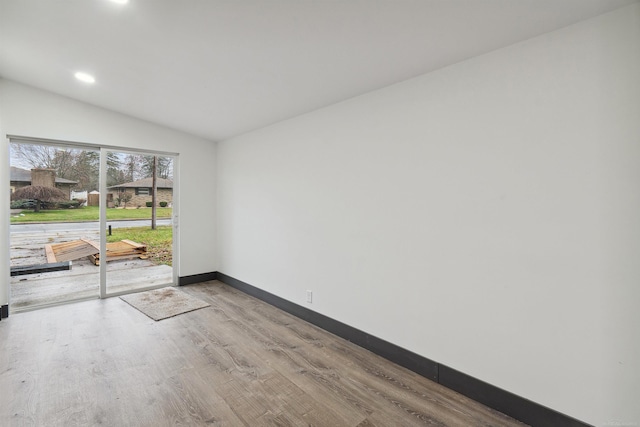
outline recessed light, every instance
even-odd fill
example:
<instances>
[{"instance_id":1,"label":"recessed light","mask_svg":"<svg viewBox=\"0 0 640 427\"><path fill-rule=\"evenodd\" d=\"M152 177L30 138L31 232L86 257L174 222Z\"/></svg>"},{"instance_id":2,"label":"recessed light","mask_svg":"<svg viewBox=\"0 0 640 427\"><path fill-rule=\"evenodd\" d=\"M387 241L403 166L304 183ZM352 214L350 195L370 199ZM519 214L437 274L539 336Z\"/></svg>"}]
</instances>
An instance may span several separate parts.
<instances>
[{"instance_id":1,"label":"recessed light","mask_svg":"<svg viewBox=\"0 0 640 427\"><path fill-rule=\"evenodd\" d=\"M120 4L126 4L130 1L128 0L111 0L112 2Z\"/></svg>"},{"instance_id":2,"label":"recessed light","mask_svg":"<svg viewBox=\"0 0 640 427\"><path fill-rule=\"evenodd\" d=\"M76 79L77 79L86 83L95 83L95 78L91 75L84 72L76 72L74 75Z\"/></svg>"}]
</instances>

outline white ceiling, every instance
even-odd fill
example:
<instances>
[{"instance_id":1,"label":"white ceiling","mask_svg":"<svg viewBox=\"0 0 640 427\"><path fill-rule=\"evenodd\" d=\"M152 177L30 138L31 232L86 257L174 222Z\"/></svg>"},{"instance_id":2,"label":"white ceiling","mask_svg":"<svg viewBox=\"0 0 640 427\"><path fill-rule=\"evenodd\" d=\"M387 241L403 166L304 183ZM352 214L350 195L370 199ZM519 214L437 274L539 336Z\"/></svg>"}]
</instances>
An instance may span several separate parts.
<instances>
[{"instance_id":1,"label":"white ceiling","mask_svg":"<svg viewBox=\"0 0 640 427\"><path fill-rule=\"evenodd\" d=\"M637 0L132 0L125 6L105 0L0 0L0 76L213 140L221 140L255 129L545 33L623 6ZM72 78L78 69L95 74L96 84L89 86Z\"/></svg>"}]
</instances>

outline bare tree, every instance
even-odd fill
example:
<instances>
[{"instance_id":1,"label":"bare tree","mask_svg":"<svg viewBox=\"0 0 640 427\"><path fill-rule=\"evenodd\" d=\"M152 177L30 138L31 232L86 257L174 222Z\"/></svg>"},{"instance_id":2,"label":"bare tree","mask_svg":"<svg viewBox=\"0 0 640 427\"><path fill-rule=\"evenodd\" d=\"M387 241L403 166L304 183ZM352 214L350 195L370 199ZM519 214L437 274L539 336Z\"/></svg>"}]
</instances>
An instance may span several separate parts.
<instances>
[{"instance_id":1,"label":"bare tree","mask_svg":"<svg viewBox=\"0 0 640 427\"><path fill-rule=\"evenodd\" d=\"M123 169L124 170L127 182L131 182L136 180L140 178L141 172L139 156L131 154L127 154L122 163Z\"/></svg>"},{"instance_id":2,"label":"bare tree","mask_svg":"<svg viewBox=\"0 0 640 427\"><path fill-rule=\"evenodd\" d=\"M127 193L125 189L119 189L119 196L117 199L118 205L123 204L123 207L126 208L129 201L131 201L132 197L133 197L131 193Z\"/></svg>"},{"instance_id":3,"label":"bare tree","mask_svg":"<svg viewBox=\"0 0 640 427\"><path fill-rule=\"evenodd\" d=\"M108 187L127 182L126 176L125 172L121 170L122 162L120 156L116 153L109 151L107 153L107 187Z\"/></svg>"},{"instance_id":4,"label":"bare tree","mask_svg":"<svg viewBox=\"0 0 640 427\"><path fill-rule=\"evenodd\" d=\"M65 178L74 180L78 182L77 187L81 189L89 191L98 189L100 156L99 152L91 150L77 150L73 159L71 159L73 166L69 176L63 176Z\"/></svg>"},{"instance_id":5,"label":"bare tree","mask_svg":"<svg viewBox=\"0 0 640 427\"><path fill-rule=\"evenodd\" d=\"M54 147L17 143L10 143L11 153L11 157L20 161L22 164L27 165L33 168L52 168L55 149Z\"/></svg>"},{"instance_id":6,"label":"bare tree","mask_svg":"<svg viewBox=\"0 0 640 427\"><path fill-rule=\"evenodd\" d=\"M79 150L71 149L64 149L52 146L17 143L11 143L11 156L24 164L34 168L43 168L56 170L57 176L69 179L73 174L75 163L75 158Z\"/></svg>"},{"instance_id":7,"label":"bare tree","mask_svg":"<svg viewBox=\"0 0 640 427\"><path fill-rule=\"evenodd\" d=\"M157 177L165 179L171 179L173 174L173 160L171 157L159 156L142 156L140 160L140 170L143 177L152 177L154 168Z\"/></svg>"}]
</instances>

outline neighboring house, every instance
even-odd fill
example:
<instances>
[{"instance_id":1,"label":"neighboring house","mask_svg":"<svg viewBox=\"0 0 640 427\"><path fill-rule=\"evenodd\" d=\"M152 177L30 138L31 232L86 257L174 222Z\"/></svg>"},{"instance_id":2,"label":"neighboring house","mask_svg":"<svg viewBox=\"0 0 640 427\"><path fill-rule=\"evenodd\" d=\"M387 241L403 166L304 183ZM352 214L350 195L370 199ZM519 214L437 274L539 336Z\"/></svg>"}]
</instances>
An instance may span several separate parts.
<instances>
[{"instance_id":1,"label":"neighboring house","mask_svg":"<svg viewBox=\"0 0 640 427\"><path fill-rule=\"evenodd\" d=\"M62 178L60 178L55 176L55 171L48 169L37 169L27 170L12 166L10 169L10 189L11 193L20 188L32 185L32 173L41 173L54 180L54 186L65 193L70 200L71 198L71 188L79 182ZM39 185L42 185L46 178L39 181Z\"/></svg>"},{"instance_id":2,"label":"neighboring house","mask_svg":"<svg viewBox=\"0 0 640 427\"><path fill-rule=\"evenodd\" d=\"M117 185L107 188L107 206L111 207L115 206L117 201L127 194L132 196L126 204L131 207L144 207L147 202L152 202L152 178L145 178L137 181ZM171 205L172 202L173 182L167 179L157 178L157 203L164 201ZM123 202L119 204L123 207Z\"/></svg>"}]
</instances>

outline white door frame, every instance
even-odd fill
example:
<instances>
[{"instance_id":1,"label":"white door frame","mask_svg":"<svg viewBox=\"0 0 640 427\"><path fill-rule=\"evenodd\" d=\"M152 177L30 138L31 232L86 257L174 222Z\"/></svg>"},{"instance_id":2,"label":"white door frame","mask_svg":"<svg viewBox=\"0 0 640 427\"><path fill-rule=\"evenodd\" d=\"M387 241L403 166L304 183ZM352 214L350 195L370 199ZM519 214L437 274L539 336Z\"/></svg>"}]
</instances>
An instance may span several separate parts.
<instances>
[{"instance_id":1,"label":"white door frame","mask_svg":"<svg viewBox=\"0 0 640 427\"><path fill-rule=\"evenodd\" d=\"M77 142L13 135L6 135L10 143L18 143L38 145L46 145L67 148L94 150L100 153L99 185L100 199L100 213L99 217L100 237L100 259L106 259L106 235L107 231L106 222L106 179L107 171L106 152L111 151L168 157L173 158L172 221L173 228L172 241L172 282L164 284L139 288L129 292L136 292L168 286L176 286L178 283L179 259L179 154L175 153L124 147L102 145L83 142ZM102 261L99 265L99 288L96 297L103 298L130 293L126 291L113 293L107 292L107 263ZM47 305L61 305L75 300L71 300ZM9 286L9 307L11 303L10 298L11 292ZM45 306L33 307L40 308Z\"/></svg>"}]
</instances>

